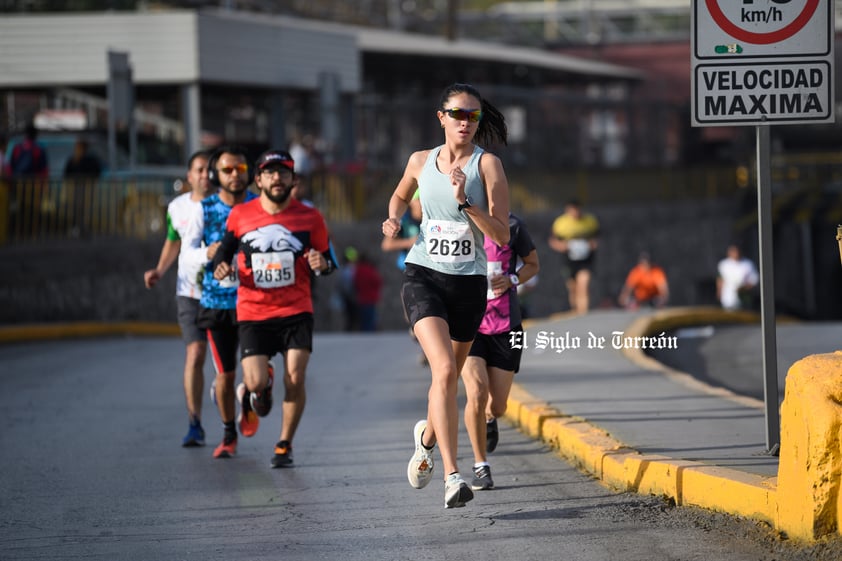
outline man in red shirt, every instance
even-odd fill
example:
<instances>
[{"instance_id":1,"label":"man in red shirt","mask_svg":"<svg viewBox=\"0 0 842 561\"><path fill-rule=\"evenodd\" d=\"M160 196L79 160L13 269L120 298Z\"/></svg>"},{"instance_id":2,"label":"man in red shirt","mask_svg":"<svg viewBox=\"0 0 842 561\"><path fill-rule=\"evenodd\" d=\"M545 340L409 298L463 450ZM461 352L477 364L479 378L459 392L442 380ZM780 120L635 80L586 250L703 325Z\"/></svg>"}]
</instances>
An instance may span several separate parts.
<instances>
[{"instance_id":1,"label":"man in red shirt","mask_svg":"<svg viewBox=\"0 0 842 561\"><path fill-rule=\"evenodd\" d=\"M237 393L241 408L241 427L243 434L255 434L260 418L268 414L272 405L272 380L269 367L269 359L278 352L284 356L284 396L282 429L271 463L272 467L286 467L292 464L292 441L306 403L305 381L306 369L312 349L314 319L311 292L311 270L321 275L332 272L336 265L330 254L327 226L320 212L290 196L295 181L294 162L288 152L269 150L257 159L255 182L261 193L257 199L234 207L228 218L225 235L214 260L216 278L226 278L236 255L240 283L237 295L237 311L244 383L240 384Z\"/></svg>"},{"instance_id":2,"label":"man in red shirt","mask_svg":"<svg viewBox=\"0 0 842 561\"><path fill-rule=\"evenodd\" d=\"M619 297L620 305L627 308L634 309L642 305L661 307L665 305L668 299L669 292L666 274L661 267L653 264L647 253L641 253L636 266L632 268L627 277L626 281Z\"/></svg>"}]
</instances>

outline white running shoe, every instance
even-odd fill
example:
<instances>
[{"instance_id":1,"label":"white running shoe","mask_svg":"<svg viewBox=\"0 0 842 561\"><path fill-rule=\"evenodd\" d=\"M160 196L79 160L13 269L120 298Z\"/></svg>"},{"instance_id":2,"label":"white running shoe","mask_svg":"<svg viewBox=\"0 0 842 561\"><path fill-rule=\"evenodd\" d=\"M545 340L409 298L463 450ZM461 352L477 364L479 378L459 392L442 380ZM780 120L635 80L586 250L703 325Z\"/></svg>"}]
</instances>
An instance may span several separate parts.
<instances>
[{"instance_id":1,"label":"white running shoe","mask_svg":"<svg viewBox=\"0 0 842 561\"><path fill-rule=\"evenodd\" d=\"M472 500L474 495L472 490L458 473L453 473L448 476L445 485L445 508L450 508L463 507L468 501Z\"/></svg>"},{"instance_id":2,"label":"white running shoe","mask_svg":"<svg viewBox=\"0 0 842 561\"><path fill-rule=\"evenodd\" d=\"M427 424L427 420L420 420L415 425L413 430L415 449L414 455L409 462L407 470L408 479L411 486L417 489L423 488L431 481L434 464L432 450L427 450L422 444L422 436Z\"/></svg>"}]
</instances>

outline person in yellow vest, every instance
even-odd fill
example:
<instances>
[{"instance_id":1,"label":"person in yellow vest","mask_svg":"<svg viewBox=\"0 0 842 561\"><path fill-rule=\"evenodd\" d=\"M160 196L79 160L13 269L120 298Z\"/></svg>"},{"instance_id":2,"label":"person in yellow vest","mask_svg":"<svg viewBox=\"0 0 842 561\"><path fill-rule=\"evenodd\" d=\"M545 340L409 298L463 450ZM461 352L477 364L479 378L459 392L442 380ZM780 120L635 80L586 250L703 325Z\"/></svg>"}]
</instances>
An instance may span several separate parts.
<instances>
[{"instance_id":1,"label":"person in yellow vest","mask_svg":"<svg viewBox=\"0 0 842 561\"><path fill-rule=\"evenodd\" d=\"M569 200L565 206L564 213L557 217L553 224L549 242L550 248L563 255L565 267L566 283L571 310L581 315L589 310L589 288L598 241L600 226L596 217L589 213L583 212L581 203L576 200Z\"/></svg>"}]
</instances>

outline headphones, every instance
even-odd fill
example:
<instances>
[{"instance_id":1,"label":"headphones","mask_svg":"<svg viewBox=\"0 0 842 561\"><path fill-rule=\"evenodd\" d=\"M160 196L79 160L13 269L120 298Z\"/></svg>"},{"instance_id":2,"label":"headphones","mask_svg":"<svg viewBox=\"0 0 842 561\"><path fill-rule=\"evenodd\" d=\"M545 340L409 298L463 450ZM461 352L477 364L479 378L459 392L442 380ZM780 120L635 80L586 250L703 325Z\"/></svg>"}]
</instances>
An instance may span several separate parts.
<instances>
[{"instance_id":1,"label":"headphones","mask_svg":"<svg viewBox=\"0 0 842 561\"><path fill-rule=\"evenodd\" d=\"M248 168L247 185L252 185L254 178L253 166L248 163L248 157L244 149L236 146L222 146L214 150L208 160L208 178L210 183L216 187L221 187L218 172L216 165L219 159L223 153L233 154L242 156L246 161Z\"/></svg>"}]
</instances>

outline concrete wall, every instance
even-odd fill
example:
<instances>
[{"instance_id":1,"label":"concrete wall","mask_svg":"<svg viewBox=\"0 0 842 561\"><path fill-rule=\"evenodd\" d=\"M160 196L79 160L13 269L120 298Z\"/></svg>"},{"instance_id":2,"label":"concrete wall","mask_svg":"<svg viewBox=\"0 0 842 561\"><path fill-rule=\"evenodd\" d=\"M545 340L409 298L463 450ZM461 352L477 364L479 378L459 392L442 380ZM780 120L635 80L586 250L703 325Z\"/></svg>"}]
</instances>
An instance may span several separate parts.
<instances>
[{"instance_id":1,"label":"concrete wall","mask_svg":"<svg viewBox=\"0 0 842 561\"><path fill-rule=\"evenodd\" d=\"M3 281L0 291L0 324L16 324L69 321L174 321L174 270L154 290L145 290L142 281L143 271L156 264L162 241L102 240L98 239L29 244L0 248L0 271ZM592 289L593 307L613 305L627 272L634 264L639 250L649 250L668 272L674 305L696 305L715 304L714 291L715 266L731 236L733 220L732 204L726 201L590 208L602 222L603 232ZM349 245L368 252L376 261L385 280L380 314L382 329L404 329L404 324L399 295L401 274L394 265L394 255L380 252L380 221L352 225L335 224L330 227L339 253ZM560 210L551 210L544 213L524 216L537 245L542 264L538 288L532 298L533 315L544 316L567 309L567 298L560 270L560 256L550 251L546 243L552 222ZM318 278L316 287L317 329L341 329L342 315L333 298L338 275Z\"/></svg>"}]
</instances>

